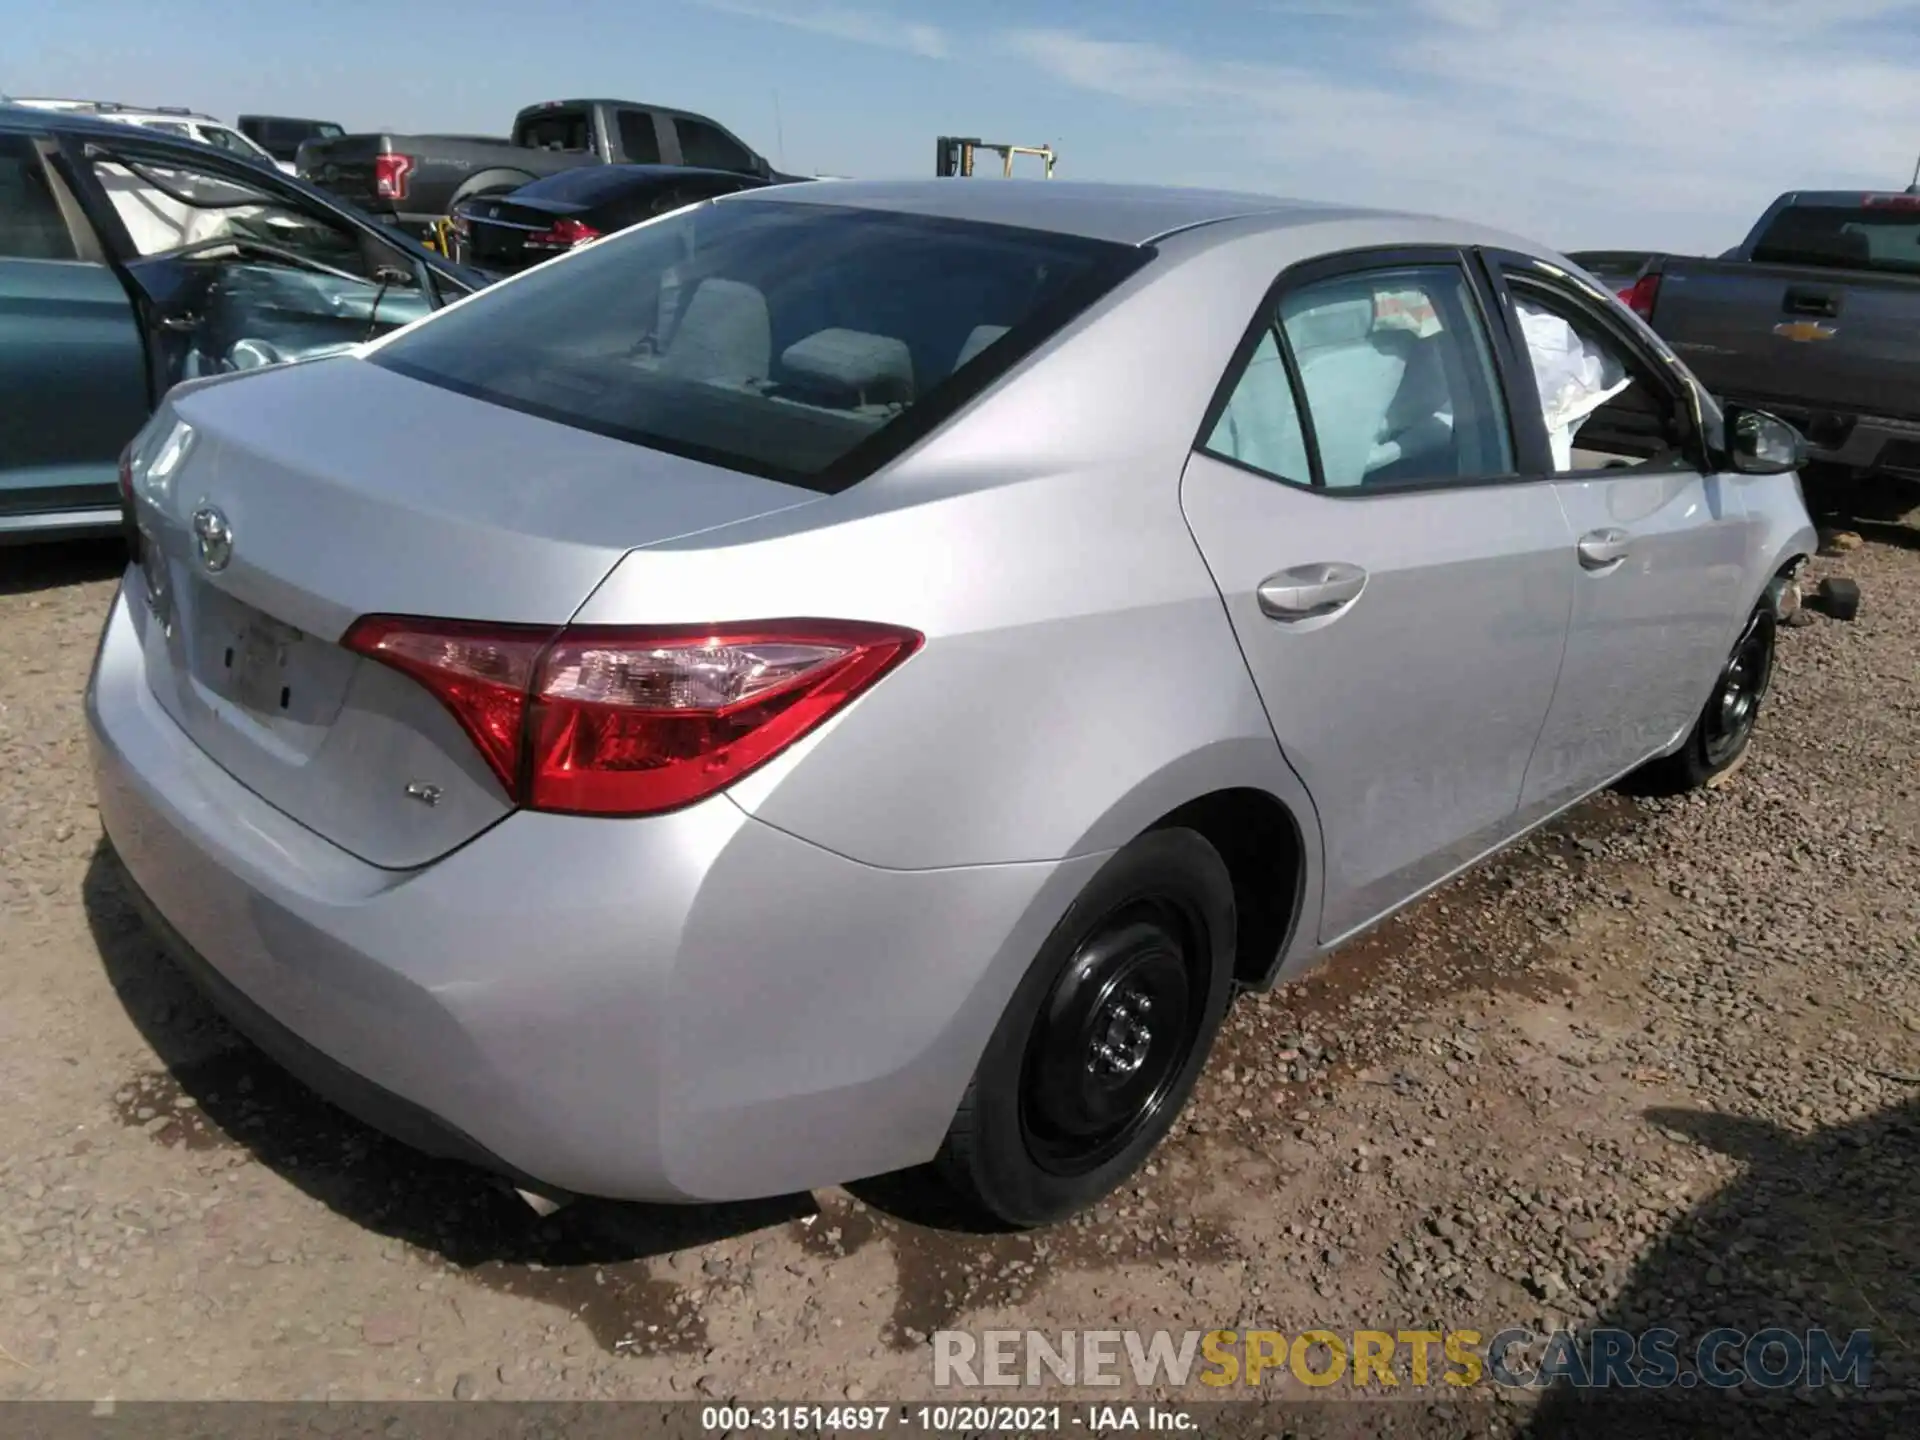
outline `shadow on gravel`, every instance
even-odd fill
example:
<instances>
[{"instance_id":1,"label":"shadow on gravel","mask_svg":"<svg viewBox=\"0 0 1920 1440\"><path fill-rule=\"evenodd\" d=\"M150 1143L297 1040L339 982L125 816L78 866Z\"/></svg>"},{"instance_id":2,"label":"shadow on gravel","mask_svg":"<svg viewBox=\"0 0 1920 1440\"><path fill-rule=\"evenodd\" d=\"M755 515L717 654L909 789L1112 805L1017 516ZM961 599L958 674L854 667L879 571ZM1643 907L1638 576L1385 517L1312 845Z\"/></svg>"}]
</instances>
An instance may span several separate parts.
<instances>
[{"instance_id":1,"label":"shadow on gravel","mask_svg":"<svg viewBox=\"0 0 1920 1440\"><path fill-rule=\"evenodd\" d=\"M1869 1331L1873 1349L1865 1401L1828 1390L1811 1400L1749 1391L1729 1395L1681 1388L1600 1402L1571 1391L1553 1391L1536 1412L1528 1435L1685 1436L1920 1435L1920 1374L1913 1345L1920 1332L1920 1097L1862 1120L1802 1136L1761 1121L1697 1111L1654 1110L1647 1119L1744 1163L1744 1174L1679 1220L1633 1272L1616 1302L1594 1325L1638 1332L1662 1326L1680 1334L1677 1356L1684 1374L1702 1337L1722 1326L1749 1336L1777 1327L1804 1339L1810 1330L1825 1330L1841 1351L1854 1331Z\"/></svg>"},{"instance_id":2,"label":"shadow on gravel","mask_svg":"<svg viewBox=\"0 0 1920 1440\"><path fill-rule=\"evenodd\" d=\"M814 1215L818 1209L806 1194L742 1204L679 1207L580 1201L545 1220L471 1167L428 1157L370 1129L318 1097L233 1031L152 939L123 893L120 865L103 841L91 859L83 885L83 903L108 981L166 1070L130 1081L110 1098L124 1123L150 1132L156 1141L191 1151L241 1150L352 1223L435 1255L476 1284L550 1303L582 1319L605 1349L641 1353L698 1350L706 1345L705 1326L686 1287L651 1275L648 1259Z\"/></svg>"},{"instance_id":3,"label":"shadow on gravel","mask_svg":"<svg viewBox=\"0 0 1920 1440\"><path fill-rule=\"evenodd\" d=\"M29 594L87 582L114 579L126 568L127 550L119 539L0 545L0 595Z\"/></svg>"}]
</instances>

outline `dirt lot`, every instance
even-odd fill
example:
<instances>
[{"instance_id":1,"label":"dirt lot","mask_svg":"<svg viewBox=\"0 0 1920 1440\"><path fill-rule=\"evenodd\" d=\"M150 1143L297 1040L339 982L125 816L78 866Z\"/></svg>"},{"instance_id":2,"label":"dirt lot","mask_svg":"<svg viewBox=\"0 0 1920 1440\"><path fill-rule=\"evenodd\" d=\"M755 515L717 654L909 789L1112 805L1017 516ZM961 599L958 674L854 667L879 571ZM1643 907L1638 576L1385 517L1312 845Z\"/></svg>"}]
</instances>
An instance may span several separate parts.
<instances>
[{"instance_id":1,"label":"dirt lot","mask_svg":"<svg viewBox=\"0 0 1920 1440\"><path fill-rule=\"evenodd\" d=\"M1910 531L1888 533L1815 569L1861 581L1862 615L1784 631L1775 688L1749 765L1723 790L1673 803L1604 797L1486 872L1441 892L1306 983L1240 1005L1185 1123L1140 1181L1090 1220L1032 1236L966 1234L912 1176L754 1205L679 1211L583 1204L541 1223L458 1168L416 1158L314 1101L238 1041L160 960L127 911L92 808L78 701L116 564L103 550L14 552L0 568L0 1342L0 1397L912 1397L930 1393L928 1333L943 1326L1397 1328L1601 1317L1632 1324L1872 1328L1882 1385L1920 1386L1920 1209L1920 763L1920 560Z\"/></svg>"}]
</instances>

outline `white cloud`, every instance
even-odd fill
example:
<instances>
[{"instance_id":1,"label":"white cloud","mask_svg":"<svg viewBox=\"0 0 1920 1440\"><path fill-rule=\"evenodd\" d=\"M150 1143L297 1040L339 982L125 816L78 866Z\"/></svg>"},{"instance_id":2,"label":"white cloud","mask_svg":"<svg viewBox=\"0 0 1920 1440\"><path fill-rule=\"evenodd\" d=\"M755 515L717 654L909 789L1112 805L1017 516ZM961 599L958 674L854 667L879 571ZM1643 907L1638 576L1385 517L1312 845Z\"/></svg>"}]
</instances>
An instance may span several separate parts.
<instances>
[{"instance_id":1,"label":"white cloud","mask_svg":"<svg viewBox=\"0 0 1920 1440\"><path fill-rule=\"evenodd\" d=\"M764 3L759 0L698 0L706 8L820 34L860 44L902 51L929 58L945 58L951 51L946 33L939 27L894 16L883 11L857 9L834 5L799 5Z\"/></svg>"},{"instance_id":2,"label":"white cloud","mask_svg":"<svg viewBox=\"0 0 1920 1440\"><path fill-rule=\"evenodd\" d=\"M1158 44L1057 29L1021 29L1002 36L1004 46L1064 85L1175 113L1180 133L1205 151L1209 180L1232 170L1243 186L1462 215L1502 225L1568 247L1645 244L1716 251L1736 241L1775 193L1800 186L1903 186L1920 142L1920 67L1891 57L1915 53L1880 31L1920 12L1920 0L1594 0L1577 7L1504 0L1401 0L1393 13L1367 28L1378 40L1368 60L1310 68L1298 62L1214 58ZM1240 57L1293 41L1282 24L1235 38Z\"/></svg>"}]
</instances>

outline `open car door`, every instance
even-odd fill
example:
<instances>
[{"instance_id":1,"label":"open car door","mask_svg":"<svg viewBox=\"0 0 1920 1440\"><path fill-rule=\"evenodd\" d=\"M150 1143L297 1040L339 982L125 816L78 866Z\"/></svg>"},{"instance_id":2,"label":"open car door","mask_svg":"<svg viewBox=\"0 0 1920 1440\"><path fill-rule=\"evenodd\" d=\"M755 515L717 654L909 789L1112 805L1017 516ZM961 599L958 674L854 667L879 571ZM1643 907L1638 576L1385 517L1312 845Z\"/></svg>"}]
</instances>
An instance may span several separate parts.
<instances>
[{"instance_id":1,"label":"open car door","mask_svg":"<svg viewBox=\"0 0 1920 1440\"><path fill-rule=\"evenodd\" d=\"M80 194L142 309L154 400L183 380L340 353L420 317L471 287L426 263L426 253L255 167L180 146L68 136L64 157Z\"/></svg>"}]
</instances>

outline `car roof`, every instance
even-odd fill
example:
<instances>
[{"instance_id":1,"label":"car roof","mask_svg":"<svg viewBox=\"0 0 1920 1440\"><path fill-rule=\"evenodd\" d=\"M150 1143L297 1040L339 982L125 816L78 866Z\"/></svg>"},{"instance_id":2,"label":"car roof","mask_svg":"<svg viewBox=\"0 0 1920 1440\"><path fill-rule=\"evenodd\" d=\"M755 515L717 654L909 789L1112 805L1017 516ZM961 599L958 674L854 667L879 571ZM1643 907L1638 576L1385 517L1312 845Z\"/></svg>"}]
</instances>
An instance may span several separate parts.
<instances>
[{"instance_id":1,"label":"car roof","mask_svg":"<svg viewBox=\"0 0 1920 1440\"><path fill-rule=\"evenodd\" d=\"M215 116L181 107L154 107L90 100L47 97L21 97L0 103L42 113L144 120L191 121L214 124L229 128Z\"/></svg>"},{"instance_id":2,"label":"car roof","mask_svg":"<svg viewBox=\"0 0 1920 1440\"><path fill-rule=\"evenodd\" d=\"M817 203L1009 225L1131 245L1146 244L1178 231L1228 220L1262 216L1275 228L1353 218L1388 218L1399 213L1234 191L1072 181L944 178L912 181L838 181L829 187L775 186L727 197L724 203Z\"/></svg>"},{"instance_id":3,"label":"car roof","mask_svg":"<svg viewBox=\"0 0 1920 1440\"><path fill-rule=\"evenodd\" d=\"M42 131L56 130L125 140L127 128L125 120L101 118L99 113L85 110L59 109L0 103L0 125L12 129ZM204 153L205 147L193 141L157 134L146 137L156 144L176 144L188 147L195 153ZM202 119L206 117L166 115L149 112L113 112L117 114L134 113L167 120Z\"/></svg>"}]
</instances>

